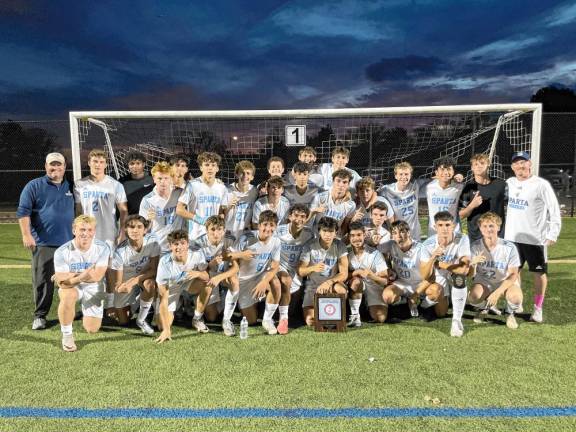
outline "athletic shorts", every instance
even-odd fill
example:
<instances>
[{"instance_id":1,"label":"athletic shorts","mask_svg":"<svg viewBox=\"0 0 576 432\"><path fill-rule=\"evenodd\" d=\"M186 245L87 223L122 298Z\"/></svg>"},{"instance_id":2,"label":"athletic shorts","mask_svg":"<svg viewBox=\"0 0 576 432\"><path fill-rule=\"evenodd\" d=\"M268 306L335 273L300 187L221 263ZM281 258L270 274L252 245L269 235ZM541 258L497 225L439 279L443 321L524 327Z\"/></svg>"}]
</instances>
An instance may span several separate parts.
<instances>
[{"instance_id":1,"label":"athletic shorts","mask_svg":"<svg viewBox=\"0 0 576 432\"><path fill-rule=\"evenodd\" d=\"M292 294L296 292L300 289L302 285L302 281L300 277L296 272L294 269L285 267L281 265L280 264L279 271L280 272L284 272L288 274L291 278L292 279L292 283L290 289L290 293Z\"/></svg>"},{"instance_id":2,"label":"athletic shorts","mask_svg":"<svg viewBox=\"0 0 576 432\"><path fill-rule=\"evenodd\" d=\"M142 290L142 289L139 285L135 285L131 291L126 293L124 292L121 293L117 292L114 293L114 308L123 308L131 305L135 302L138 295Z\"/></svg>"},{"instance_id":3,"label":"athletic shorts","mask_svg":"<svg viewBox=\"0 0 576 432\"><path fill-rule=\"evenodd\" d=\"M245 309L265 299L266 298L265 294L262 298L253 298L252 293L253 288L261 281L265 274L263 274L256 278L244 281L240 281L239 286L238 308Z\"/></svg>"},{"instance_id":4,"label":"athletic shorts","mask_svg":"<svg viewBox=\"0 0 576 432\"><path fill-rule=\"evenodd\" d=\"M480 279L474 279L472 283L473 285L478 284L482 285L484 287L491 293L495 291L501 284L502 282L496 284ZM518 280L512 285L519 287Z\"/></svg>"},{"instance_id":5,"label":"athletic shorts","mask_svg":"<svg viewBox=\"0 0 576 432\"><path fill-rule=\"evenodd\" d=\"M376 306L386 306L382 298L382 292L383 294L384 287L374 283L368 283L364 282L364 294L366 301L367 307Z\"/></svg>"},{"instance_id":6,"label":"athletic shorts","mask_svg":"<svg viewBox=\"0 0 576 432\"><path fill-rule=\"evenodd\" d=\"M98 318L102 319L104 310L104 302L106 294L104 290L100 289L81 289L75 286L74 290L75 289L78 295L78 301L80 302L83 316ZM60 292L60 289L57 291Z\"/></svg>"},{"instance_id":7,"label":"athletic shorts","mask_svg":"<svg viewBox=\"0 0 576 432\"><path fill-rule=\"evenodd\" d=\"M538 273L547 274L547 247L540 245L534 245L515 242L520 258L520 268L522 268L525 262L527 262L529 271Z\"/></svg>"}]
</instances>

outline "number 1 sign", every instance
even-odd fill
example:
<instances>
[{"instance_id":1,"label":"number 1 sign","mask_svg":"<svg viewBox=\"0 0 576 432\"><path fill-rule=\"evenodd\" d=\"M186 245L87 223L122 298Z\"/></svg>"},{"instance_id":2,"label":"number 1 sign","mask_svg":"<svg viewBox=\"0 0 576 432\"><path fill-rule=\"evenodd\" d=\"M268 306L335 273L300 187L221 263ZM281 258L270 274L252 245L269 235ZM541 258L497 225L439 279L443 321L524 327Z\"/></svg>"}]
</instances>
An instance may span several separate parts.
<instances>
[{"instance_id":1,"label":"number 1 sign","mask_svg":"<svg viewBox=\"0 0 576 432\"><path fill-rule=\"evenodd\" d=\"M285 128L285 142L286 146L306 146L306 125L287 125Z\"/></svg>"}]
</instances>

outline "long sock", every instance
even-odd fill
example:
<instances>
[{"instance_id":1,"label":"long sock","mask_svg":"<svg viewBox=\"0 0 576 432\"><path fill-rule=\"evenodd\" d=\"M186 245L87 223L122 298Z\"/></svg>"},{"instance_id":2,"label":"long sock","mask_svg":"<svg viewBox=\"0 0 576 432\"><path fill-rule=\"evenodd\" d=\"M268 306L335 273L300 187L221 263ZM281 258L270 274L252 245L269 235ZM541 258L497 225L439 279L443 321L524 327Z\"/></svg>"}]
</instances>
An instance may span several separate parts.
<instances>
[{"instance_id":1,"label":"long sock","mask_svg":"<svg viewBox=\"0 0 576 432\"><path fill-rule=\"evenodd\" d=\"M486 300L475 303L470 302L469 304L474 307L478 309L486 309L487 305Z\"/></svg>"},{"instance_id":2,"label":"long sock","mask_svg":"<svg viewBox=\"0 0 576 432\"><path fill-rule=\"evenodd\" d=\"M271 320L279 305L277 304L273 304L265 303L265 309L264 313L263 320Z\"/></svg>"},{"instance_id":3,"label":"long sock","mask_svg":"<svg viewBox=\"0 0 576 432\"><path fill-rule=\"evenodd\" d=\"M361 297L357 299L356 298L352 299L349 300L350 308L351 315L359 315L359 310L361 303L362 299Z\"/></svg>"},{"instance_id":4,"label":"long sock","mask_svg":"<svg viewBox=\"0 0 576 432\"><path fill-rule=\"evenodd\" d=\"M238 300L239 295L239 291L233 292L230 290L228 290L226 295L225 302L223 317L224 320L231 320L233 314Z\"/></svg>"},{"instance_id":5,"label":"long sock","mask_svg":"<svg viewBox=\"0 0 576 432\"><path fill-rule=\"evenodd\" d=\"M194 312L194 320L201 320L204 314L203 312L198 312L200 311L196 310Z\"/></svg>"},{"instance_id":6,"label":"long sock","mask_svg":"<svg viewBox=\"0 0 576 432\"><path fill-rule=\"evenodd\" d=\"M430 299L428 296L424 296L426 297L421 301L421 307L426 308L432 307L433 306L437 304L439 302Z\"/></svg>"},{"instance_id":7,"label":"long sock","mask_svg":"<svg viewBox=\"0 0 576 432\"><path fill-rule=\"evenodd\" d=\"M105 300L105 309L113 308L114 306L114 293L106 293Z\"/></svg>"},{"instance_id":8,"label":"long sock","mask_svg":"<svg viewBox=\"0 0 576 432\"><path fill-rule=\"evenodd\" d=\"M151 308L153 300L147 301L143 301L145 300L140 299L140 305L139 312L137 316L137 320L140 322L144 322Z\"/></svg>"},{"instance_id":9,"label":"long sock","mask_svg":"<svg viewBox=\"0 0 576 432\"><path fill-rule=\"evenodd\" d=\"M68 325L61 325L61 331L63 335L71 335L73 332L73 328L72 324Z\"/></svg>"},{"instance_id":10,"label":"long sock","mask_svg":"<svg viewBox=\"0 0 576 432\"><path fill-rule=\"evenodd\" d=\"M544 295L538 294L536 295L534 295L534 304L537 308L541 309L543 305L544 297Z\"/></svg>"},{"instance_id":11,"label":"long sock","mask_svg":"<svg viewBox=\"0 0 576 432\"><path fill-rule=\"evenodd\" d=\"M467 294L467 288L458 288L452 287L451 291L452 303L453 315L452 319L454 320L461 321L463 314L466 302Z\"/></svg>"},{"instance_id":12,"label":"long sock","mask_svg":"<svg viewBox=\"0 0 576 432\"><path fill-rule=\"evenodd\" d=\"M520 308L520 304L514 304L508 301L507 300L506 312L509 314L513 314Z\"/></svg>"},{"instance_id":13,"label":"long sock","mask_svg":"<svg viewBox=\"0 0 576 432\"><path fill-rule=\"evenodd\" d=\"M279 318L280 320L284 319L288 319L288 317L289 305L283 306L282 305L278 307L279 311Z\"/></svg>"}]
</instances>

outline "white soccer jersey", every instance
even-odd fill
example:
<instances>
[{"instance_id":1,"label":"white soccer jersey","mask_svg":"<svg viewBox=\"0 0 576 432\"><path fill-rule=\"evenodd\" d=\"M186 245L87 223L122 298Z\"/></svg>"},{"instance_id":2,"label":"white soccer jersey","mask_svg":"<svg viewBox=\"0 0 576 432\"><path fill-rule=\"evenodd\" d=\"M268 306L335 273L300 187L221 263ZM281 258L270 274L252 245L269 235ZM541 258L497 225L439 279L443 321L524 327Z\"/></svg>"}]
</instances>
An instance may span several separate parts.
<instances>
[{"instance_id":1,"label":"white soccer jersey","mask_svg":"<svg viewBox=\"0 0 576 432\"><path fill-rule=\"evenodd\" d=\"M54 266L55 272L78 274L93 266L98 267L108 267L111 251L107 244L95 238L87 251L81 251L75 244L75 240L71 240L61 246L55 251L54 258ZM77 285L78 289L94 291L104 291L104 281L98 282L83 282Z\"/></svg>"},{"instance_id":2,"label":"white soccer jersey","mask_svg":"<svg viewBox=\"0 0 576 432\"><path fill-rule=\"evenodd\" d=\"M413 242L411 248L405 252L401 250L401 249L395 241L390 241L378 246L378 249L384 254L388 255L391 261L392 267L396 273L397 277L396 281L403 286L409 286L415 288L422 280L419 267L420 265L420 257L422 244L418 242Z\"/></svg>"},{"instance_id":3,"label":"white soccer jersey","mask_svg":"<svg viewBox=\"0 0 576 432\"><path fill-rule=\"evenodd\" d=\"M178 201L187 205L187 210L205 219L211 216L219 214L221 206L228 206L228 191L225 185L219 180L215 180L211 186L207 184L199 177L188 182ZM189 229L189 238L192 240L207 232L205 226L190 220L188 221Z\"/></svg>"},{"instance_id":4,"label":"white soccer jersey","mask_svg":"<svg viewBox=\"0 0 576 432\"><path fill-rule=\"evenodd\" d=\"M462 257L471 257L470 244L468 236L461 233L455 233L453 241L447 247L444 254L438 259L442 262L453 264L457 264ZM433 252L438 246L437 235L433 235L426 240L422 245L421 254L421 259L424 263L430 260ZM447 281L450 277L450 272L447 270L435 268L435 274L436 282L442 286L447 287Z\"/></svg>"},{"instance_id":5,"label":"white soccer jersey","mask_svg":"<svg viewBox=\"0 0 576 432\"><path fill-rule=\"evenodd\" d=\"M355 211L362 210L363 216L360 222L365 226L371 225L371 207L367 210L364 204L359 203L361 204L357 204ZM391 219L394 215L394 211L390 202L384 197L378 196L376 200L382 202L387 205L387 210L386 214L388 219Z\"/></svg>"},{"instance_id":6,"label":"white soccer jersey","mask_svg":"<svg viewBox=\"0 0 576 432\"><path fill-rule=\"evenodd\" d=\"M142 249L137 252L130 244L128 239L124 240L116 249L113 256L111 264L111 269L119 271L123 271L123 276L122 283L149 270L151 259L160 256L160 247L157 238L153 234L149 234L144 237Z\"/></svg>"},{"instance_id":7,"label":"white soccer jersey","mask_svg":"<svg viewBox=\"0 0 576 432\"><path fill-rule=\"evenodd\" d=\"M195 251L199 250L203 253L205 260L205 265L203 269L208 268L208 263L213 260L216 256L221 255L232 247L236 239L230 234L226 233L220 243L216 245L210 244L207 233L201 236L190 244L190 249ZM216 270L209 269L208 272L211 277L220 273L227 272L231 264L227 261L223 261Z\"/></svg>"},{"instance_id":8,"label":"white soccer jersey","mask_svg":"<svg viewBox=\"0 0 576 432\"><path fill-rule=\"evenodd\" d=\"M304 247L301 254L300 261L307 265L314 265L323 262L325 266L324 272L313 272L307 276L306 283L306 288L316 289L319 285L339 272L338 261L341 257L347 256L348 252L346 247L342 241L335 239L329 248L325 249L320 245L320 241L316 238L307 243Z\"/></svg>"},{"instance_id":9,"label":"white soccer jersey","mask_svg":"<svg viewBox=\"0 0 576 432\"><path fill-rule=\"evenodd\" d=\"M356 204L351 200L343 200L337 203L333 201L330 191L326 191L317 195L312 202L310 208L326 207L326 211L324 213L320 213L315 216L315 225L317 225L318 221L324 216L330 217L336 220L339 228L342 224L345 218L353 215L356 207Z\"/></svg>"},{"instance_id":10,"label":"white soccer jersey","mask_svg":"<svg viewBox=\"0 0 576 432\"><path fill-rule=\"evenodd\" d=\"M333 181L332 177L334 170L332 163L324 163L320 165L319 170L323 180L322 184L322 188L326 191L332 187ZM347 167L344 168L352 174L352 178L349 185L349 189L354 189L356 182L360 180L361 176L354 170Z\"/></svg>"},{"instance_id":11,"label":"white soccer jersey","mask_svg":"<svg viewBox=\"0 0 576 432\"><path fill-rule=\"evenodd\" d=\"M254 257L248 260L238 259L239 269L239 281L241 282L258 279L266 272L268 271L271 264L274 261L279 263L281 254L281 240L277 237L273 236L265 242L259 240L258 231L251 231L243 234L235 243L231 249L231 252L239 252L249 250L254 251Z\"/></svg>"},{"instance_id":12,"label":"white soccer jersey","mask_svg":"<svg viewBox=\"0 0 576 432\"><path fill-rule=\"evenodd\" d=\"M151 227L151 231L156 237L163 253L170 251L170 248L167 239L168 234L175 230L187 228L186 220L176 214L176 209L179 198L184 190L180 188L173 189L169 198L165 199L158 195L155 187L152 192L143 197L140 206L139 214L149 220L149 211L153 210L155 214Z\"/></svg>"},{"instance_id":13,"label":"white soccer jersey","mask_svg":"<svg viewBox=\"0 0 576 432\"><path fill-rule=\"evenodd\" d=\"M453 216L455 225L455 232L460 232L460 221L458 211L458 207L459 197L464 186L464 183L459 183L453 182L445 189L440 186L439 182L435 179L430 182L426 187L426 192L428 207L429 218L428 237L436 234L434 226L434 217L438 212L447 211Z\"/></svg>"},{"instance_id":14,"label":"white soccer jersey","mask_svg":"<svg viewBox=\"0 0 576 432\"><path fill-rule=\"evenodd\" d=\"M302 194L299 193L295 185L289 185L284 188L284 195L288 200L291 207L294 204L303 204L309 206L313 200L316 195L320 192L319 188L314 185L308 184L306 191Z\"/></svg>"},{"instance_id":15,"label":"white soccer jersey","mask_svg":"<svg viewBox=\"0 0 576 432\"><path fill-rule=\"evenodd\" d=\"M508 190L508 200L505 230L505 239L513 242L536 245L543 245L548 240L557 241L561 228L561 218L559 204L554 192L549 182L537 176L533 176L524 181L520 181L514 177L507 180Z\"/></svg>"},{"instance_id":16,"label":"white soccer jersey","mask_svg":"<svg viewBox=\"0 0 576 432\"><path fill-rule=\"evenodd\" d=\"M171 254L167 254L161 257L158 267L156 279L158 286L163 285L168 287L168 301L169 305L177 304L179 298L182 291L188 288L194 279L187 279L187 272L192 271L201 271L205 261L205 259L201 251L189 251L185 263L176 262Z\"/></svg>"},{"instance_id":17,"label":"white soccer jersey","mask_svg":"<svg viewBox=\"0 0 576 432\"><path fill-rule=\"evenodd\" d=\"M410 182L405 191L399 191L396 183L385 185L379 189L379 193L390 202L395 216L396 220L404 220L409 226L412 238L419 241L421 234L421 229L418 214L419 186L418 182Z\"/></svg>"},{"instance_id":18,"label":"white soccer jersey","mask_svg":"<svg viewBox=\"0 0 576 432\"><path fill-rule=\"evenodd\" d=\"M281 253L280 262L281 268L289 273L293 278L296 274L296 271L299 263L301 254L305 244L310 240L314 238L314 234L308 227L304 227L297 238L294 238L290 231L290 224L278 225L274 235L280 239L281 243Z\"/></svg>"},{"instance_id":19,"label":"white soccer jersey","mask_svg":"<svg viewBox=\"0 0 576 432\"><path fill-rule=\"evenodd\" d=\"M113 245L118 235L118 229L116 217L116 205L127 202L126 194L121 183L111 177L106 175L102 181L96 182L89 176L81 179L76 182L74 188L75 201L82 206L82 214L89 215L95 217L97 221L95 238L102 241L108 242Z\"/></svg>"},{"instance_id":20,"label":"white soccer jersey","mask_svg":"<svg viewBox=\"0 0 576 432\"><path fill-rule=\"evenodd\" d=\"M354 270L365 269L371 270L374 273L384 272L388 268L381 252L369 246L365 246L364 250L360 256L356 255L350 246L348 255L349 261L349 267L350 275ZM370 278L363 278L364 283L366 288L375 287L380 286Z\"/></svg>"},{"instance_id":21,"label":"white soccer jersey","mask_svg":"<svg viewBox=\"0 0 576 432\"><path fill-rule=\"evenodd\" d=\"M228 186L228 202L231 202L232 197L236 197L238 200L237 204L228 211L226 218L226 230L237 239L244 232L251 229L251 224L253 208L255 202L258 198L258 192L257 188L250 184L248 191L244 192L239 191L235 183Z\"/></svg>"},{"instance_id":22,"label":"white soccer jersey","mask_svg":"<svg viewBox=\"0 0 576 432\"><path fill-rule=\"evenodd\" d=\"M288 215L288 211L290 207L290 204L287 198L283 196L281 196L278 203L274 207L269 203L267 195L255 201L252 217L252 223L258 225L258 219L261 213L266 210L270 210L274 212L278 217L278 224L286 223Z\"/></svg>"},{"instance_id":23,"label":"white soccer jersey","mask_svg":"<svg viewBox=\"0 0 576 432\"><path fill-rule=\"evenodd\" d=\"M486 257L486 262L477 264L476 270L476 274L474 278L474 283L479 283L495 289L504 281L509 274L508 269L511 267L520 267L520 262L519 255L516 246L511 242L499 238L495 247L491 251L487 248L482 239L473 242L471 246L471 252L472 256L482 255Z\"/></svg>"}]
</instances>

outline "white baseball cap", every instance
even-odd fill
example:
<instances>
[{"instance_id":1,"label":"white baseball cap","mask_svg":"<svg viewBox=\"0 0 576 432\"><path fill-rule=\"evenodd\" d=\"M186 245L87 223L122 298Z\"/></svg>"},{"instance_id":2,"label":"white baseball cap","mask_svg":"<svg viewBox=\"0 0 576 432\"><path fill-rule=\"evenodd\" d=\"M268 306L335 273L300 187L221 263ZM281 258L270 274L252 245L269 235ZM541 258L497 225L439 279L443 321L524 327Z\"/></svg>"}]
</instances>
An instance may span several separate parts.
<instances>
[{"instance_id":1,"label":"white baseball cap","mask_svg":"<svg viewBox=\"0 0 576 432\"><path fill-rule=\"evenodd\" d=\"M61 153L55 152L51 153L49 153L46 157L46 164L49 164L53 162L59 162L63 164L65 164L65 160L64 156Z\"/></svg>"}]
</instances>

